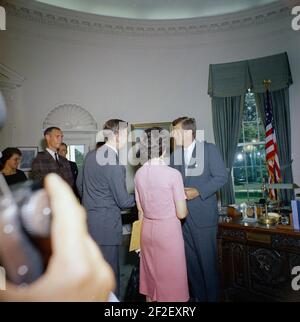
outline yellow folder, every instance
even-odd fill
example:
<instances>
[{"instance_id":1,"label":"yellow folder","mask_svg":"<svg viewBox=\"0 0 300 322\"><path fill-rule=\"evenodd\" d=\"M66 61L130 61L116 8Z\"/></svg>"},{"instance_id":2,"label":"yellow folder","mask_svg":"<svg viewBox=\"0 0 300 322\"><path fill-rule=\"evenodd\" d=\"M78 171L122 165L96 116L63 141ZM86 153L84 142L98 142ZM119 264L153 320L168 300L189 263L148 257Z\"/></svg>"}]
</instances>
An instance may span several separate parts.
<instances>
[{"instance_id":1,"label":"yellow folder","mask_svg":"<svg viewBox=\"0 0 300 322\"><path fill-rule=\"evenodd\" d=\"M129 252L134 251L140 249L140 243L141 227L142 221L140 220L133 222L132 229L131 238Z\"/></svg>"}]
</instances>

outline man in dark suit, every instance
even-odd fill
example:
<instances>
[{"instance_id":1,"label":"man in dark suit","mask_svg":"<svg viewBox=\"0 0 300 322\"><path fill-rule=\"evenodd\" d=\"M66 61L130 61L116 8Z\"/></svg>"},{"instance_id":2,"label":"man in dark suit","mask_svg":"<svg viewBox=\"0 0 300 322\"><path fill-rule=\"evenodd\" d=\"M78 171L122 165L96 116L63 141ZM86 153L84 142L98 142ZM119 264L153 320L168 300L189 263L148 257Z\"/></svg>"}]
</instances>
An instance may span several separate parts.
<instances>
[{"instance_id":1,"label":"man in dark suit","mask_svg":"<svg viewBox=\"0 0 300 322\"><path fill-rule=\"evenodd\" d=\"M55 127L50 127L44 131L44 135L46 144L46 150L38 153L37 157L33 160L32 167L32 179L36 181L43 181L46 175L50 173L55 173L62 177L72 188L74 184L74 181L69 162L66 158L58 155L58 149L61 145L63 134L59 128Z\"/></svg>"},{"instance_id":2,"label":"man in dark suit","mask_svg":"<svg viewBox=\"0 0 300 322\"><path fill-rule=\"evenodd\" d=\"M184 237L191 299L195 301L218 301L218 288L217 255L217 236L218 218L216 192L228 181L228 173L221 157L215 145L203 141L196 141L196 123L194 119L186 117L182 117L173 122L173 136L178 147L171 156L171 166L175 168L181 172L184 182L188 205L189 214L183 224L183 235Z\"/></svg>"},{"instance_id":3,"label":"man in dark suit","mask_svg":"<svg viewBox=\"0 0 300 322\"><path fill-rule=\"evenodd\" d=\"M66 143L62 142L58 150L58 154L63 157L66 158L67 158L68 148ZM78 168L76 162L70 161L69 159L69 162L73 176L74 181L75 183L78 175Z\"/></svg>"},{"instance_id":4,"label":"man in dark suit","mask_svg":"<svg viewBox=\"0 0 300 322\"><path fill-rule=\"evenodd\" d=\"M104 126L104 133L106 137L106 142L103 146L96 150L89 152L85 159L83 170L83 195L82 202L87 211L89 232L100 248L106 260L110 264L114 271L117 283L115 294L119 296L120 292L119 255L119 247L122 242L122 232L121 209L134 207L135 203L134 195L128 195L126 184L126 172L125 167L119 163L120 151L127 141L127 123L117 119L113 119L106 122ZM125 125L122 129L121 124Z\"/></svg>"},{"instance_id":5,"label":"man in dark suit","mask_svg":"<svg viewBox=\"0 0 300 322\"><path fill-rule=\"evenodd\" d=\"M76 185L76 181L78 176L78 168L76 162L70 161L69 159L69 162L74 181L73 190L76 196L80 199L80 196ZM58 154L63 157L66 158L67 158L68 148L66 144L67 143L62 142L58 150Z\"/></svg>"}]
</instances>

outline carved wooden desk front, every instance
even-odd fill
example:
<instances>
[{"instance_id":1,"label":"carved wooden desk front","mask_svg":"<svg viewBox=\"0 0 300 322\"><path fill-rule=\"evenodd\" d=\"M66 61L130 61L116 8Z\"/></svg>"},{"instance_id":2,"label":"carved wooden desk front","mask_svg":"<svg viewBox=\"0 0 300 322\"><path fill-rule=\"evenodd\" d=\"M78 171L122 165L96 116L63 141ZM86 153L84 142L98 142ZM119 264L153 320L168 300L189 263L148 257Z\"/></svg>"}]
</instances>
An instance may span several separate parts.
<instances>
[{"instance_id":1,"label":"carved wooden desk front","mask_svg":"<svg viewBox=\"0 0 300 322\"><path fill-rule=\"evenodd\" d=\"M300 274L300 232L292 230L280 229L275 226L269 228L255 224L245 224L238 220L228 223L225 222L224 217L220 217L218 237L219 266L221 278L222 299L228 301L300 301L300 291L294 290L292 286L292 282L294 278L293 285L300 288L300 277L298 282L297 276ZM298 275L292 275L293 268L299 266L299 270Z\"/></svg>"}]
</instances>

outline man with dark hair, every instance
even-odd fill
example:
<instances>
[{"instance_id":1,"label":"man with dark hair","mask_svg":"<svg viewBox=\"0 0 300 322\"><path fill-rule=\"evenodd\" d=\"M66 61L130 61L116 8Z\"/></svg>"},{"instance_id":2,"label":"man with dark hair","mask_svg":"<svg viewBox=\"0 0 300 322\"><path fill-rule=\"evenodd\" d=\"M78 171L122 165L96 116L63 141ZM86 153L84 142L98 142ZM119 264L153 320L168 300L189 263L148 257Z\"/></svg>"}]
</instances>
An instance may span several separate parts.
<instances>
[{"instance_id":1,"label":"man with dark hair","mask_svg":"<svg viewBox=\"0 0 300 322\"><path fill-rule=\"evenodd\" d=\"M48 127L48 128L44 130L44 137L46 137L46 135L52 134L50 133L54 130L60 131L61 132L60 128L56 127Z\"/></svg>"},{"instance_id":2,"label":"man with dark hair","mask_svg":"<svg viewBox=\"0 0 300 322\"><path fill-rule=\"evenodd\" d=\"M196 124L195 119L186 117L177 118L173 123L173 136L178 147L171 156L171 166L175 168L181 172L184 182L189 214L183 224L183 232L185 243L185 251L186 255L191 298L196 301L218 301L218 284L217 261L217 232L218 218L216 192L228 181L228 173L221 157L215 145L202 141L196 141ZM182 161L179 165L178 160Z\"/></svg>"},{"instance_id":3,"label":"man with dark hair","mask_svg":"<svg viewBox=\"0 0 300 322\"><path fill-rule=\"evenodd\" d=\"M42 152L39 152L37 156L34 160L32 164L32 176L33 180L40 181L44 179L47 174L51 173L55 173L62 177L72 188L74 184L74 181L69 162L66 158L63 157L58 154L58 150L62 142L63 134L61 130L57 127L49 127L44 132L44 136L46 144L46 150Z\"/></svg>"},{"instance_id":4,"label":"man with dark hair","mask_svg":"<svg viewBox=\"0 0 300 322\"><path fill-rule=\"evenodd\" d=\"M120 164L119 159L119 150L124 146L127 141L127 123L121 120L114 119L106 122L103 129L106 143L102 147L88 153L85 159L83 170L83 195L82 202L88 213L88 222L89 232L100 248L105 258L114 270L117 283L115 294L119 297L120 287L119 260L119 247L122 242L122 232L121 209L130 208L135 205L135 200L133 195L128 195L126 184L126 173L125 166ZM120 125L124 125L123 129Z\"/></svg>"}]
</instances>

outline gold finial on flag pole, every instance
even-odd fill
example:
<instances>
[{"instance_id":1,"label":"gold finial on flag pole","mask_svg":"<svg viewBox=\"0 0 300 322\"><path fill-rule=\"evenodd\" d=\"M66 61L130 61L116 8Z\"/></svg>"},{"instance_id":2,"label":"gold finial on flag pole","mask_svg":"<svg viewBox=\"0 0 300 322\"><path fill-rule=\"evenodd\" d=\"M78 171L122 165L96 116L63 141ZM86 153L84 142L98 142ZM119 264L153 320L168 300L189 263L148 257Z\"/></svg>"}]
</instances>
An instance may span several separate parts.
<instances>
[{"instance_id":1,"label":"gold finial on flag pole","mask_svg":"<svg viewBox=\"0 0 300 322\"><path fill-rule=\"evenodd\" d=\"M264 80L263 83L266 91L269 90L270 90L271 82L272 84L271 80Z\"/></svg>"}]
</instances>

